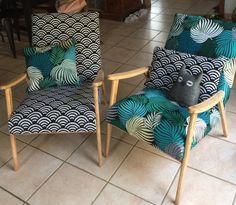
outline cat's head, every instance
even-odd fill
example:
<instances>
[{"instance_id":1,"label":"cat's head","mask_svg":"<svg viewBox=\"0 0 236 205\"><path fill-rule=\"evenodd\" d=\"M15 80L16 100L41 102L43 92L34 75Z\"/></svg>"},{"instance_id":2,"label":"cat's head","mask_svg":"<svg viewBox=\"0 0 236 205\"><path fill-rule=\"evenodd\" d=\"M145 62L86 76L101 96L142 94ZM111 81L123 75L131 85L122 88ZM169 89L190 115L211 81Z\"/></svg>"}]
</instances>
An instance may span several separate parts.
<instances>
[{"instance_id":1,"label":"cat's head","mask_svg":"<svg viewBox=\"0 0 236 205\"><path fill-rule=\"evenodd\" d=\"M188 88L198 86L200 85L203 73L202 72L196 75L192 75L187 72L186 67L187 66L183 65L179 73L178 78L176 82L176 83L182 85L180 86L190 87Z\"/></svg>"}]
</instances>

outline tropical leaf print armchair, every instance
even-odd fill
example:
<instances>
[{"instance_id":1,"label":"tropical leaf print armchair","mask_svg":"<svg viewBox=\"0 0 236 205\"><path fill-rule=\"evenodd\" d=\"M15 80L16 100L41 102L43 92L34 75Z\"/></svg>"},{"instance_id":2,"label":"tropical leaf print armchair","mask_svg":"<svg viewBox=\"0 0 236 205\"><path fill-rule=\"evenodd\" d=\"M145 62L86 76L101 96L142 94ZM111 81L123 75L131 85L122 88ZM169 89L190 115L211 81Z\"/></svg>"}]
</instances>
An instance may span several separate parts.
<instances>
[{"instance_id":1,"label":"tropical leaf print armchair","mask_svg":"<svg viewBox=\"0 0 236 205\"><path fill-rule=\"evenodd\" d=\"M15 135L47 133L74 133L97 132L98 163L100 167L102 163L102 150L101 143L100 120L99 109L100 87L105 95L105 90L103 80L104 76L101 67L100 43L99 28L99 18L98 13L85 12L87 13L69 14L61 14L57 13L47 14L33 14L32 19L32 44L39 47L51 45L55 45L65 40L73 38L76 42L74 51L77 71L80 81L80 85L65 85L50 87L42 90L38 90L28 93L26 97L20 105L13 112L12 88L21 82L27 80L28 77L26 73L22 74L16 79L0 87L5 92L8 116L9 118L8 125L10 136L13 158L13 166L15 171L19 167L18 163L16 145L16 139Z\"/></svg>"},{"instance_id":2,"label":"tropical leaf print armchair","mask_svg":"<svg viewBox=\"0 0 236 205\"><path fill-rule=\"evenodd\" d=\"M166 44L166 48L155 48L151 67L144 67L131 71L109 75L108 79L112 81L110 101L110 106L107 117L108 124L107 125L106 148L105 155L109 156L110 139L113 125L135 137L159 149L177 160L181 163L181 167L178 186L176 195L175 204L179 205L183 189L184 179L190 155L190 150L215 127L217 123L221 120L223 133L226 138L228 134L224 107L228 100L233 84L236 66L236 38L235 33L236 25L231 23L227 23L220 21L216 21L195 16L188 16L184 14L177 14L173 24ZM202 71L203 75L200 85L200 90L199 103L189 107L185 107L169 99L168 93L175 81L179 80L178 73L183 66L186 66L188 74L196 75ZM119 83L122 80L144 74L146 77L145 88L133 95L116 102Z\"/></svg>"}]
</instances>

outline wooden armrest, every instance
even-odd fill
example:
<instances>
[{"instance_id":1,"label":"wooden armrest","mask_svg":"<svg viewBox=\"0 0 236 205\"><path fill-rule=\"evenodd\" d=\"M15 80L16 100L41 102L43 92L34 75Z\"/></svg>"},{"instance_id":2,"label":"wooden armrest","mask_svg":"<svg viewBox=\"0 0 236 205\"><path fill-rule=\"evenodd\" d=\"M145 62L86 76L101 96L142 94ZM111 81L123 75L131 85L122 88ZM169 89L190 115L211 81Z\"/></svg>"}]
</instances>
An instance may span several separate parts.
<instances>
[{"instance_id":1,"label":"wooden armrest","mask_svg":"<svg viewBox=\"0 0 236 205\"><path fill-rule=\"evenodd\" d=\"M143 74L147 74L149 69L148 67L140 67L142 68L138 68L130 71L119 73L112 74L108 75L108 80L120 80L130 78Z\"/></svg>"},{"instance_id":2,"label":"wooden armrest","mask_svg":"<svg viewBox=\"0 0 236 205\"><path fill-rule=\"evenodd\" d=\"M102 86L104 79L104 72L101 68L101 71L100 69L97 75L97 76L93 82L93 86L98 87L98 86Z\"/></svg>"},{"instance_id":3,"label":"wooden armrest","mask_svg":"<svg viewBox=\"0 0 236 205\"><path fill-rule=\"evenodd\" d=\"M224 91L219 91L210 98L198 104L192 106L188 108L189 113L194 113L196 114L204 112L208 110L219 103L219 102L223 100L224 96Z\"/></svg>"},{"instance_id":4,"label":"wooden armrest","mask_svg":"<svg viewBox=\"0 0 236 205\"><path fill-rule=\"evenodd\" d=\"M22 74L21 74L14 79L5 84L1 85L0 86L0 90L5 90L9 88L11 88L15 86L21 82L27 79L27 75L28 74L24 73Z\"/></svg>"}]
</instances>

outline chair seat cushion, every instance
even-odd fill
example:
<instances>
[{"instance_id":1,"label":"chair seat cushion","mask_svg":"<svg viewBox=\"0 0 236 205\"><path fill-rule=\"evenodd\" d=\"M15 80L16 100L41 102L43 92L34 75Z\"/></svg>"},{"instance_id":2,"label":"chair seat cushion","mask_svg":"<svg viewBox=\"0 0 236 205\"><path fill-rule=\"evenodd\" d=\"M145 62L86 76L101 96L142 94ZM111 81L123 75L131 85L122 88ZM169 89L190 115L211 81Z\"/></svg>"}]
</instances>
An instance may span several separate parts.
<instances>
[{"instance_id":1,"label":"chair seat cushion","mask_svg":"<svg viewBox=\"0 0 236 205\"><path fill-rule=\"evenodd\" d=\"M127 132L131 135L157 148L170 155L176 159L181 161L183 159L185 142L187 131L189 125L190 117L186 107L182 107L176 103L167 99L165 91L151 88L145 88L145 89L135 94L116 103L109 109L107 119L108 122L118 127ZM192 147L194 147L202 138L208 134L211 129L219 122L220 116L219 112L216 107L206 112L199 114L196 123L195 132L193 138Z\"/></svg>"},{"instance_id":2,"label":"chair seat cushion","mask_svg":"<svg viewBox=\"0 0 236 205\"><path fill-rule=\"evenodd\" d=\"M30 92L25 99L13 113L10 118L8 122L9 132L14 135L21 134L48 133L56 132L54 133L75 132L94 132L96 129L96 119L94 101L93 96L92 83L88 83L78 86L65 86L46 88L48 89Z\"/></svg>"}]
</instances>

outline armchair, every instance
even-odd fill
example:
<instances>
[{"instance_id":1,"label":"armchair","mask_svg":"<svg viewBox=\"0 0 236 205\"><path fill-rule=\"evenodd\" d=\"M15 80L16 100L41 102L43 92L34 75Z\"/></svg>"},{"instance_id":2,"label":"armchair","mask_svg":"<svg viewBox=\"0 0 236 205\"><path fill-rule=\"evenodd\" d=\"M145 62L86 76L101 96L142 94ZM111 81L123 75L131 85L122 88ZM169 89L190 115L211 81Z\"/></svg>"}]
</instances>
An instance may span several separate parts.
<instances>
[{"instance_id":1,"label":"armchair","mask_svg":"<svg viewBox=\"0 0 236 205\"><path fill-rule=\"evenodd\" d=\"M76 40L76 59L77 71L81 82L79 86L66 85L46 88L46 89L29 92L26 97L14 112L13 109L12 88L21 82L26 81L28 77L26 73L21 74L17 78L6 84L0 86L0 90L5 92L9 128L13 159L13 167L16 171L19 167L17 156L16 139L15 135L49 133L65 133L97 132L98 165L102 166L102 150L101 139L100 120L99 105L100 101L99 94L101 88L105 97L104 74L101 68L101 64L98 14L87 12L89 13L71 14L34 14L32 17L33 21L32 30L33 35L32 38L33 44L37 46L44 46L52 44L56 44L62 40L66 40L72 37ZM61 27L62 20L65 25ZM46 31L50 28L50 33Z\"/></svg>"},{"instance_id":2,"label":"armchair","mask_svg":"<svg viewBox=\"0 0 236 205\"><path fill-rule=\"evenodd\" d=\"M179 179L175 201L175 205L179 205L183 191L184 185L184 180L190 155L190 151L202 138L206 136L221 118L222 127L224 136L227 137L228 133L226 120L225 109L224 107L228 99L233 82L236 68L236 64L235 60L228 60L223 63L222 70L218 77L219 84L215 86L217 91L207 98L206 97L197 104L189 107L184 107L168 99L166 91L173 85L173 79L177 80L178 74L176 74L174 66L179 69L183 63L186 65L197 65L194 69L198 68L200 64L204 61L209 62L205 57L197 57L192 60L189 51L194 54L206 53L208 44L206 46L197 44L185 36L189 34L183 30L188 23L195 27L202 17L198 19L184 15L181 17L177 15L172 27L167 44L169 49L175 49L170 46L180 46L178 51L185 52L181 55L176 55L177 51L162 51L165 49L160 49L162 60L158 59L155 55L156 50L154 53L152 67L144 67L126 72L108 75L108 80L112 81L110 100L110 106L107 117L108 118L105 155L107 158L109 154L112 126L116 126L124 131L164 152L181 163ZM116 102L118 89L120 80L136 77L139 75L145 75L149 80L153 80L153 84L158 85L164 89L148 86L147 79L145 88L135 94ZM160 66L160 76L156 73L151 76L151 72L156 65ZM214 71L214 66L209 66L208 70ZM203 36L200 32L195 34L200 38ZM183 35L183 39L175 36L180 34ZM236 48L228 52L231 54L235 52ZM173 55L173 59L168 59L168 55ZM201 63L196 61L200 59L204 59ZM236 58L236 56L225 56L231 58ZM207 55L214 54L211 50ZM204 80L209 79L206 74ZM215 52L213 57L218 57ZM202 93L207 90L201 90ZM176 58L178 62L175 63Z\"/></svg>"}]
</instances>

